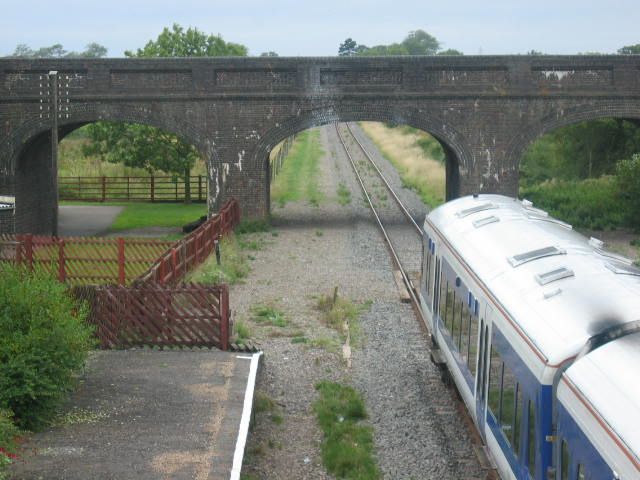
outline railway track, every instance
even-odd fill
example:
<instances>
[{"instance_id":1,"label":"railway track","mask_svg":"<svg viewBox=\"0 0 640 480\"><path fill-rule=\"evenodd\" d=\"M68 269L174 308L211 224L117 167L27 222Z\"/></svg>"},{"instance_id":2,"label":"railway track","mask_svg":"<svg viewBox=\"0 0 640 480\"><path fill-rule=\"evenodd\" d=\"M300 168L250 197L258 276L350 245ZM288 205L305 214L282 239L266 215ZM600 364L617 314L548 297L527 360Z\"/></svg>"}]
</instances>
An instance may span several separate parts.
<instances>
[{"instance_id":1,"label":"railway track","mask_svg":"<svg viewBox=\"0 0 640 480\"><path fill-rule=\"evenodd\" d=\"M423 314L417 294L419 286L414 284L412 277L419 278L421 257L415 253L421 251L423 230L410 213L370 154L354 133L348 123L341 124L335 123L335 127L337 135L355 174L366 201L382 234L396 269L400 272L402 280L408 292L412 306L421 327L429 340L429 350L435 350L427 320ZM489 460L482 440L476 429L473 421L456 390L457 402L456 409L464 420L471 435L474 449L479 462L487 471L486 480L496 480L500 477ZM380 185L391 195L396 210L387 203L380 209ZM439 363L445 382L455 389L453 382L448 381L446 365ZM407 248L407 237L412 237L417 244ZM349 139L357 148L357 153L351 151L347 145ZM403 215L407 221L404 225L399 225L396 220ZM416 256L418 257L417 276L411 274L416 267ZM368 170L375 173L368 176L363 170ZM378 203L374 198L378 189Z\"/></svg>"},{"instance_id":2,"label":"railway track","mask_svg":"<svg viewBox=\"0 0 640 480\"><path fill-rule=\"evenodd\" d=\"M417 286L414 285L411 272L416 272L419 276L420 262L416 263L416 251L420 251L423 231L391 186L388 180L373 159L371 155L357 138L348 123L342 124L335 123L335 128L339 139L349 160L367 202L381 231L395 267L399 272L410 298L414 310L423 328L427 334L431 335L426 319L423 315L417 295ZM382 200L384 196L380 195L381 188L388 192L394 202L388 204ZM357 147L358 154L349 150L346 138L350 138ZM397 224L398 212L407 219L407 223L403 225ZM415 240L415 244L407 248L408 236L412 236ZM368 175L361 170L367 170L367 165L370 172L376 172L372 175ZM374 200L377 192L379 201ZM398 248L399 243L405 248Z\"/></svg>"}]
</instances>

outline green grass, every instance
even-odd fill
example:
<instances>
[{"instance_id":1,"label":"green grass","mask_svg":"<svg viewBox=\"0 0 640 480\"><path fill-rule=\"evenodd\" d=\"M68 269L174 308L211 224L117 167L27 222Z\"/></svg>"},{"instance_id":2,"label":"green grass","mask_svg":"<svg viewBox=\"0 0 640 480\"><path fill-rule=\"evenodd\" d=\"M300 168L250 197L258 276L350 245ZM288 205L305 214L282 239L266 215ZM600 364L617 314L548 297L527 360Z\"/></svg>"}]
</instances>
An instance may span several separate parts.
<instances>
[{"instance_id":1,"label":"green grass","mask_svg":"<svg viewBox=\"0 0 640 480\"><path fill-rule=\"evenodd\" d=\"M181 204L165 203L161 204L147 203L128 203L123 210L116 218L110 230L118 231L149 227L181 227L186 224L194 221L202 216L207 214L207 206L204 204Z\"/></svg>"},{"instance_id":2,"label":"green grass","mask_svg":"<svg viewBox=\"0 0 640 480\"><path fill-rule=\"evenodd\" d=\"M536 207L546 210L549 214L570 224L577 228L585 228L597 230L617 228L624 225L627 217L626 205L618 196L614 177L604 176L596 179L576 180L553 180L520 189L520 197L532 201Z\"/></svg>"},{"instance_id":3,"label":"green grass","mask_svg":"<svg viewBox=\"0 0 640 480\"><path fill-rule=\"evenodd\" d=\"M218 266L215 255L211 255L205 262L190 275L188 281L213 284L224 283L234 284L239 282L247 276L250 270L247 260L242 251L238 237L234 234L230 234L223 238L220 244L221 262Z\"/></svg>"},{"instance_id":4,"label":"green grass","mask_svg":"<svg viewBox=\"0 0 640 480\"><path fill-rule=\"evenodd\" d=\"M343 182L340 182L337 187L338 203L343 206L347 205L347 204L351 203L351 193L350 191Z\"/></svg>"},{"instance_id":5,"label":"green grass","mask_svg":"<svg viewBox=\"0 0 640 480\"><path fill-rule=\"evenodd\" d=\"M299 134L283 163L282 170L271 185L271 199L280 206L284 206L287 202L300 201L306 201L312 205L318 206L323 197L318 185L319 169L319 161L323 153L320 143L319 130L309 130Z\"/></svg>"},{"instance_id":6,"label":"green grass","mask_svg":"<svg viewBox=\"0 0 640 480\"><path fill-rule=\"evenodd\" d=\"M248 326L240 321L234 323L235 329L235 335L232 343L243 345L251 338L251 332Z\"/></svg>"},{"instance_id":7,"label":"green grass","mask_svg":"<svg viewBox=\"0 0 640 480\"><path fill-rule=\"evenodd\" d=\"M314 409L324 437L321 446L321 450L323 462L328 472L340 479L369 480L379 479L381 475L374 456L373 435L372 428L361 423L367 416L365 405L361 396L354 388L336 383L323 381L315 386L320 395L319 399L314 403Z\"/></svg>"},{"instance_id":8,"label":"green grass","mask_svg":"<svg viewBox=\"0 0 640 480\"><path fill-rule=\"evenodd\" d=\"M263 324L267 324L278 327L286 327L288 323L283 313L279 310L272 306L258 305L252 308L251 311L254 321Z\"/></svg>"},{"instance_id":9,"label":"green grass","mask_svg":"<svg viewBox=\"0 0 640 480\"><path fill-rule=\"evenodd\" d=\"M345 324L349 328L350 345L355 348L361 345L362 341L362 334L359 319L360 315L369 309L372 303L368 301L363 304L359 304L347 299L337 296L337 289L330 295L322 295L317 299L316 307L322 314L323 319L327 325L336 330L344 340L346 337Z\"/></svg>"},{"instance_id":10,"label":"green grass","mask_svg":"<svg viewBox=\"0 0 640 480\"><path fill-rule=\"evenodd\" d=\"M192 222L207 214L207 204L199 203L186 204L179 203L122 202L103 202L61 201L59 205L121 206L125 207L116 218L110 229L114 232L139 228L154 227L180 228L186 224Z\"/></svg>"}]
</instances>

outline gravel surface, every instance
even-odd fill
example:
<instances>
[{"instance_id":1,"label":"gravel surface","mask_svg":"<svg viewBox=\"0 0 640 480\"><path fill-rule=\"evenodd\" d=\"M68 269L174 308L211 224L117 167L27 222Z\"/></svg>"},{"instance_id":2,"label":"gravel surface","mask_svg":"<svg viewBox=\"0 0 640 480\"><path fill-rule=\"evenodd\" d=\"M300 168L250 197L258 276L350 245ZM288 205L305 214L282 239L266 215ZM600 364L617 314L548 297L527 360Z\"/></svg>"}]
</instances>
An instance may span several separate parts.
<instances>
[{"instance_id":1,"label":"gravel surface","mask_svg":"<svg viewBox=\"0 0 640 480\"><path fill-rule=\"evenodd\" d=\"M265 361L258 382L258 397L272 399L274 407L256 414L256 421L249 440L243 473L246 479L331 479L322 466L319 447L322 438L311 406L317 397L314 385L323 379L350 383L363 394L374 430L376 455L385 479L441 479L484 478L487 474L478 464L467 427L459 415L452 391L442 384L437 369L429 361L428 344L409 305L401 303L394 283L389 256L332 125L320 129L325 154L321 162L319 183L325 197L318 208L301 202L274 208L275 227L273 232L251 235L263 248L250 253L252 271L245 283L231 288L231 303L235 321L247 324L265 353ZM323 323L315 307L318 295L331 293L337 285L340 296L361 304L372 303L360 319L362 342L353 348L351 366L344 360L338 334ZM267 326L252 319L251 308L256 305L271 305L282 311L288 322L286 327ZM426 208L412 192L401 190L414 215L423 218ZM338 204L336 191L341 181L351 191L352 202L344 206ZM393 177L394 169L380 158L380 164ZM292 339L306 338L308 343L293 343ZM375 146L368 144L369 153L375 154ZM408 245L419 245L414 239ZM396 186L401 183L395 174Z\"/></svg>"}]
</instances>

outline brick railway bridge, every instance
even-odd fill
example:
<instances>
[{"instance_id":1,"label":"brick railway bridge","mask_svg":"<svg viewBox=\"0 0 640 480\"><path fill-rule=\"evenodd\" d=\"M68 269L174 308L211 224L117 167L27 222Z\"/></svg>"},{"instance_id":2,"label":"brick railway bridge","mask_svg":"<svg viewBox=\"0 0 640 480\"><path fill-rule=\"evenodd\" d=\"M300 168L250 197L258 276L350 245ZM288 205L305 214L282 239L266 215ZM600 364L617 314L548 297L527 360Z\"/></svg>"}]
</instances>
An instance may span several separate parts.
<instances>
[{"instance_id":1,"label":"brick railway bridge","mask_svg":"<svg viewBox=\"0 0 640 480\"><path fill-rule=\"evenodd\" d=\"M50 233L56 226L56 159L50 142L88 123L100 120L136 122L170 131L193 143L209 163L209 209L214 209L232 195L238 198L246 216L261 217L269 213L269 152L278 142L298 131L336 121L379 121L410 125L428 132L441 142L447 156L447 198L479 191L517 195L520 158L529 144L541 135L566 124L606 117L640 120L640 56L466 56L458 57L400 57L120 59L73 60L69 59L0 59L0 196L15 196L15 214L0 213L0 232Z\"/></svg>"}]
</instances>

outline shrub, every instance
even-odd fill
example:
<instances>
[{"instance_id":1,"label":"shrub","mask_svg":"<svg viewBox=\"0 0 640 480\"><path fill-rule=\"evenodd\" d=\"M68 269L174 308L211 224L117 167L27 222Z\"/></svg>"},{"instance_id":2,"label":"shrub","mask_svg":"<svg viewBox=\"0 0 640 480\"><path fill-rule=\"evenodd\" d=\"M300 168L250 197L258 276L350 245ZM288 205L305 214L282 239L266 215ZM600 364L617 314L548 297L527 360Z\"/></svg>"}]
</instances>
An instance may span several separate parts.
<instances>
[{"instance_id":1,"label":"shrub","mask_svg":"<svg viewBox=\"0 0 640 480\"><path fill-rule=\"evenodd\" d=\"M4 468L11 464L12 460L15 456L13 453L15 450L14 438L18 435L19 431L14 425L12 419L13 415L11 411L7 410L0 410L0 479L4 478L2 472Z\"/></svg>"},{"instance_id":2,"label":"shrub","mask_svg":"<svg viewBox=\"0 0 640 480\"><path fill-rule=\"evenodd\" d=\"M575 227L599 230L615 228L626 224L627 207L617 193L615 178L608 176L604 176L596 179L576 180L553 180L520 189L520 196L532 201L536 207L546 210L553 216L571 224Z\"/></svg>"},{"instance_id":3,"label":"shrub","mask_svg":"<svg viewBox=\"0 0 640 480\"><path fill-rule=\"evenodd\" d=\"M616 165L616 183L622 201L626 203L627 207L628 221L629 225L640 229L640 154L634 154L630 160L621 160Z\"/></svg>"},{"instance_id":4,"label":"shrub","mask_svg":"<svg viewBox=\"0 0 640 480\"><path fill-rule=\"evenodd\" d=\"M85 307L76 303L64 286L43 271L28 272L22 268L5 265L0 267L0 409L11 409L15 415L16 424L25 429L37 429L45 424L73 384L74 372L82 366L93 342L90 328L85 322L87 312Z\"/></svg>"}]
</instances>

